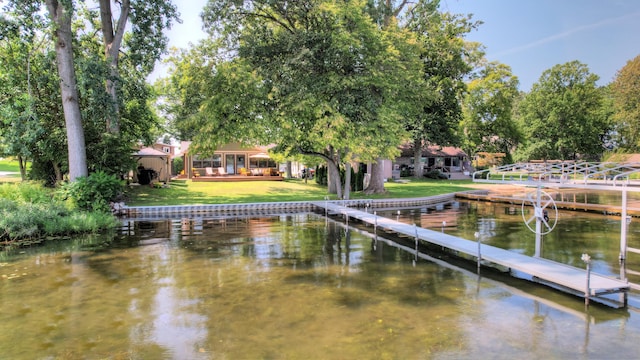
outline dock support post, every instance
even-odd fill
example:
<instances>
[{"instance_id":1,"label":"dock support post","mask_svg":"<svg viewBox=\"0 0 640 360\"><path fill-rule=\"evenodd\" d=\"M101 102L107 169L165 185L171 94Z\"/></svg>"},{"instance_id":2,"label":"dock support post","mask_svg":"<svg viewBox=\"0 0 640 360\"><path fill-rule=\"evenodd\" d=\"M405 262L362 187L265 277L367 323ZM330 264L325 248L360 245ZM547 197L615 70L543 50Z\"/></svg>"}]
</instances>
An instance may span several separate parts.
<instances>
[{"instance_id":1,"label":"dock support post","mask_svg":"<svg viewBox=\"0 0 640 360\"><path fill-rule=\"evenodd\" d=\"M479 232L475 232L474 235L477 240L478 249L477 254L477 269L478 273L480 272L481 264L481 237Z\"/></svg>"},{"instance_id":2,"label":"dock support post","mask_svg":"<svg viewBox=\"0 0 640 360\"><path fill-rule=\"evenodd\" d=\"M328 216L328 201L329 197L327 196L325 196L325 218L329 217Z\"/></svg>"},{"instance_id":3,"label":"dock support post","mask_svg":"<svg viewBox=\"0 0 640 360\"><path fill-rule=\"evenodd\" d=\"M591 272L590 265L591 259L589 255L585 253L583 253L581 257L581 258L586 264L586 278L585 299L585 306L589 307L590 295L590 270Z\"/></svg>"},{"instance_id":4,"label":"dock support post","mask_svg":"<svg viewBox=\"0 0 640 360\"><path fill-rule=\"evenodd\" d=\"M378 235L377 234L377 211L374 211L374 234Z\"/></svg>"},{"instance_id":5,"label":"dock support post","mask_svg":"<svg viewBox=\"0 0 640 360\"><path fill-rule=\"evenodd\" d=\"M413 261L417 261L418 260L419 248L418 249L419 244L419 240L417 226L414 222L415 243L415 260Z\"/></svg>"},{"instance_id":6,"label":"dock support post","mask_svg":"<svg viewBox=\"0 0 640 360\"><path fill-rule=\"evenodd\" d=\"M627 188L625 183L622 190L621 223L620 254L619 258L621 263L624 263L626 259L627 245L627 230L628 226L627 211Z\"/></svg>"},{"instance_id":7,"label":"dock support post","mask_svg":"<svg viewBox=\"0 0 640 360\"><path fill-rule=\"evenodd\" d=\"M542 226L541 219L542 215L541 200L541 185L538 185L537 188L536 202L534 205L535 209L536 225L535 250L535 257L540 257L542 250ZM540 212L540 214L537 213Z\"/></svg>"}]
</instances>

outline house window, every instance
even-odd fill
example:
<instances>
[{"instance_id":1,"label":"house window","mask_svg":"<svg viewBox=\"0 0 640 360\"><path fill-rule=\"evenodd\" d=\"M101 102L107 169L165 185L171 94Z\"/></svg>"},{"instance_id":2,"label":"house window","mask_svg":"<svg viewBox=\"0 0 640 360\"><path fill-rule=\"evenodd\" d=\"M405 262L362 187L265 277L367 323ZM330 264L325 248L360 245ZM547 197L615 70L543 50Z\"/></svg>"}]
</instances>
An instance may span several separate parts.
<instances>
[{"instance_id":1,"label":"house window","mask_svg":"<svg viewBox=\"0 0 640 360\"><path fill-rule=\"evenodd\" d=\"M171 152L171 148L169 147L163 147L163 152L170 154Z\"/></svg>"},{"instance_id":2,"label":"house window","mask_svg":"<svg viewBox=\"0 0 640 360\"><path fill-rule=\"evenodd\" d=\"M220 154L214 154L212 160L212 167L215 168L222 167L222 155Z\"/></svg>"},{"instance_id":3,"label":"house window","mask_svg":"<svg viewBox=\"0 0 640 360\"><path fill-rule=\"evenodd\" d=\"M211 167L215 168L222 167L222 155L220 154L215 154L211 157L205 158L200 159L198 156L194 156L193 161L193 168L202 168Z\"/></svg>"}]
</instances>

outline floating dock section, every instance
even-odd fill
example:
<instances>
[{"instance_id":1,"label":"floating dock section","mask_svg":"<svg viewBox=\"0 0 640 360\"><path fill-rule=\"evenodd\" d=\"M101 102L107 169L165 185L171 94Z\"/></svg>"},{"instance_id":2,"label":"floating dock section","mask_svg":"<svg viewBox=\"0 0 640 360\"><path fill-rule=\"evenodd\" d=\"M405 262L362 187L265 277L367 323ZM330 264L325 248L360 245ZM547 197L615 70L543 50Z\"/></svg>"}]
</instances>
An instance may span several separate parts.
<instances>
[{"instance_id":1,"label":"floating dock section","mask_svg":"<svg viewBox=\"0 0 640 360\"><path fill-rule=\"evenodd\" d=\"M532 276L532 280L578 296L583 296L587 304L590 298L607 304L611 306L624 307L627 302L627 293L630 287L628 282L594 273L590 273L588 280L586 270L573 267L541 258L528 256L477 242L464 239L443 233L403 223L371 213L347 207L333 202L326 201L312 203L317 207L329 213L355 219L373 225L375 229L379 228L417 239L480 260L484 263L488 262L508 268L513 275L515 271ZM604 295L620 293L624 297L619 301L601 298Z\"/></svg>"}]
</instances>

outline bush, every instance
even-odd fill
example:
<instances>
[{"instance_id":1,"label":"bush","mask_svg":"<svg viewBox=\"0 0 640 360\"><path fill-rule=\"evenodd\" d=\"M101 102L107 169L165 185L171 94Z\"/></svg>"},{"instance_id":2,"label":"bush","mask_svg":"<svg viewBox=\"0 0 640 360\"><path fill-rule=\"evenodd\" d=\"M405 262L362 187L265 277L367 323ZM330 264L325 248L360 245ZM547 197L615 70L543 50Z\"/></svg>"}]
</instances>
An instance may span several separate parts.
<instances>
[{"instance_id":1,"label":"bush","mask_svg":"<svg viewBox=\"0 0 640 360\"><path fill-rule=\"evenodd\" d=\"M43 187L41 183L35 182L23 182L16 184L11 184L7 183L0 185L0 198L14 202L19 205L37 203L39 204L44 203L49 203L52 198L51 191Z\"/></svg>"},{"instance_id":2,"label":"bush","mask_svg":"<svg viewBox=\"0 0 640 360\"><path fill-rule=\"evenodd\" d=\"M424 177L431 179L448 179L449 177L445 174L441 172L438 170L432 170L424 174Z\"/></svg>"},{"instance_id":3,"label":"bush","mask_svg":"<svg viewBox=\"0 0 640 360\"><path fill-rule=\"evenodd\" d=\"M173 175L177 175L181 173L184 169L184 161L182 157L177 157L172 160L172 173Z\"/></svg>"},{"instance_id":4,"label":"bush","mask_svg":"<svg viewBox=\"0 0 640 360\"><path fill-rule=\"evenodd\" d=\"M109 203L122 194L123 188L123 182L112 175L108 175L104 172L98 171L87 177L82 177L73 182L65 184L59 190L58 195L65 200L71 200L79 209L83 210L109 212L110 210Z\"/></svg>"},{"instance_id":5,"label":"bush","mask_svg":"<svg viewBox=\"0 0 640 360\"><path fill-rule=\"evenodd\" d=\"M35 239L40 240L46 237L95 232L105 229L112 229L118 225L118 221L111 213L102 211L75 211L65 206L65 204L52 196L52 191L37 183L23 183L19 184L4 184L0 186L0 241L15 241L22 245L24 240Z\"/></svg>"}]
</instances>

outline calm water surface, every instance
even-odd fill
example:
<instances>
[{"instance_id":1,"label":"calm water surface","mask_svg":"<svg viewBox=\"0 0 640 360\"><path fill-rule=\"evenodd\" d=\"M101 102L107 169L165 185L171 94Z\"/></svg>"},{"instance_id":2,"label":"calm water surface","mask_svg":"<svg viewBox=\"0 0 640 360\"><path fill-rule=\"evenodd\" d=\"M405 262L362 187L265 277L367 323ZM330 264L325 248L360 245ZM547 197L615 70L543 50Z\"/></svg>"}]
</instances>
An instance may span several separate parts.
<instances>
[{"instance_id":1,"label":"calm water surface","mask_svg":"<svg viewBox=\"0 0 640 360\"><path fill-rule=\"evenodd\" d=\"M354 229L314 214L300 214L226 219L182 219L126 223L112 242L110 238L86 238L3 254L0 260L0 359L471 359L579 359L636 358L640 350L640 314L633 308L617 310L599 305L584 309L582 300L536 285L487 272L482 275L437 259L414 261L414 256L386 242L381 233L377 239L362 228ZM532 255L533 235L523 226L521 214L503 206L479 203L461 203L438 212L422 208L385 212L390 217L440 230L445 220L445 232L471 239L478 230L486 243ZM581 253L589 252L595 260L596 271L618 275L619 219L581 213L562 213L556 230L545 237L544 257L579 266ZM630 245L638 247L639 231L634 221L630 225Z\"/></svg>"}]
</instances>

